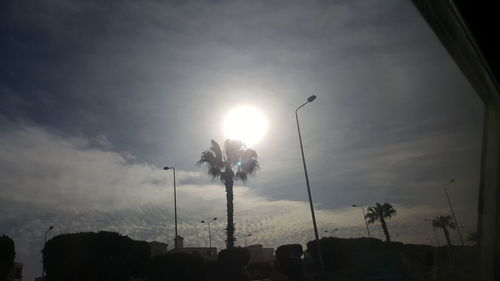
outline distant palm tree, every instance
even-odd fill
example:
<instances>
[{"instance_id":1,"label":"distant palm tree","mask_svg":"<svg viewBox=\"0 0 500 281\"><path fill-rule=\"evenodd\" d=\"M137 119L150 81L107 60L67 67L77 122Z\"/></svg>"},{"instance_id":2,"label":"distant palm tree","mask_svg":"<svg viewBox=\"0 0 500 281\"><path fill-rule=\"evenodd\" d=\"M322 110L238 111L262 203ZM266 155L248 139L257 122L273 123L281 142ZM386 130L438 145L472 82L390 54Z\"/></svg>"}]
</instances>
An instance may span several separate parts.
<instances>
[{"instance_id":1,"label":"distant palm tree","mask_svg":"<svg viewBox=\"0 0 500 281\"><path fill-rule=\"evenodd\" d=\"M233 215L234 211L233 202L233 188L234 180L238 180L247 181L247 176L254 174L259 167L257 159L257 154L254 150L246 148L242 141L234 140L226 140L224 143L224 152L216 141L211 140L211 146L209 150L202 152L198 165L205 164L208 169L208 173L212 179L219 178L224 184L226 189L227 207L227 248L233 248L235 239L234 234L234 230Z\"/></svg>"},{"instance_id":2,"label":"distant palm tree","mask_svg":"<svg viewBox=\"0 0 500 281\"><path fill-rule=\"evenodd\" d=\"M478 240L478 233L476 232L473 232L469 233L469 234L467 238L468 241L474 244L477 244Z\"/></svg>"},{"instance_id":3,"label":"distant palm tree","mask_svg":"<svg viewBox=\"0 0 500 281\"><path fill-rule=\"evenodd\" d=\"M434 227L443 229L444 234L447 242L449 246L452 246L449 236L449 233L448 228L455 229L455 223L452 221L451 216L447 215L449 216L442 216L436 217L432 220L432 224Z\"/></svg>"},{"instance_id":4,"label":"distant palm tree","mask_svg":"<svg viewBox=\"0 0 500 281\"><path fill-rule=\"evenodd\" d=\"M373 223L377 221L380 221L386 238L386 242L390 242L390 236L387 228L386 219L390 219L392 216L396 215L396 211L391 204L387 203L385 203L381 204L377 202L374 206L370 206L365 217L365 218L369 220L366 222L371 223Z\"/></svg>"}]
</instances>

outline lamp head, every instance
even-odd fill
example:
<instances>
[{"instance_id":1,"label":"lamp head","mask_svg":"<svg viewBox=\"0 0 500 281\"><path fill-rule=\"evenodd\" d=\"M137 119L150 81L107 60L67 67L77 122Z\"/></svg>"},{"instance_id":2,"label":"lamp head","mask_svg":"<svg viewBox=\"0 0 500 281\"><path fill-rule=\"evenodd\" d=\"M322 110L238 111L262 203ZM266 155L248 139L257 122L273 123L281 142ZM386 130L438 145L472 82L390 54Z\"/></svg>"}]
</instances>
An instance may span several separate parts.
<instances>
[{"instance_id":1,"label":"lamp head","mask_svg":"<svg viewBox=\"0 0 500 281\"><path fill-rule=\"evenodd\" d=\"M455 182L455 179L452 179L448 182L451 183Z\"/></svg>"},{"instance_id":2,"label":"lamp head","mask_svg":"<svg viewBox=\"0 0 500 281\"><path fill-rule=\"evenodd\" d=\"M307 99L308 102L310 103L316 99L316 97L317 96L313 95L308 98Z\"/></svg>"},{"instance_id":3,"label":"lamp head","mask_svg":"<svg viewBox=\"0 0 500 281\"><path fill-rule=\"evenodd\" d=\"M353 204L352 207L357 207L359 205Z\"/></svg>"},{"instance_id":4,"label":"lamp head","mask_svg":"<svg viewBox=\"0 0 500 281\"><path fill-rule=\"evenodd\" d=\"M169 167L164 167L163 170L168 170L172 168Z\"/></svg>"},{"instance_id":5,"label":"lamp head","mask_svg":"<svg viewBox=\"0 0 500 281\"><path fill-rule=\"evenodd\" d=\"M203 220L199 221L202 223L205 223L205 221Z\"/></svg>"},{"instance_id":6,"label":"lamp head","mask_svg":"<svg viewBox=\"0 0 500 281\"><path fill-rule=\"evenodd\" d=\"M213 221L217 220L217 217L215 217L214 216Z\"/></svg>"},{"instance_id":7,"label":"lamp head","mask_svg":"<svg viewBox=\"0 0 500 281\"><path fill-rule=\"evenodd\" d=\"M50 225L49 230L52 230L53 228L53 226L51 226Z\"/></svg>"}]
</instances>

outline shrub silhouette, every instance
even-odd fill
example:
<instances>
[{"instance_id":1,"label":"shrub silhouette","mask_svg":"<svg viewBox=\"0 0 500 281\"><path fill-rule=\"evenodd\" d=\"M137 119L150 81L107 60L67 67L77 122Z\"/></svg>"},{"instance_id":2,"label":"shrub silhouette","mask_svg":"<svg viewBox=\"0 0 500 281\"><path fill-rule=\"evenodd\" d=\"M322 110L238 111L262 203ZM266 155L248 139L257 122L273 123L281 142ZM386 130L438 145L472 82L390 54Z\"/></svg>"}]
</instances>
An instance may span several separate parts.
<instances>
[{"instance_id":1,"label":"shrub silhouette","mask_svg":"<svg viewBox=\"0 0 500 281\"><path fill-rule=\"evenodd\" d=\"M280 272L284 275L288 277L288 280L302 280L304 276L303 263L301 257L303 253L303 247L299 244L286 244L278 247L276 251L276 257L275 266L276 270Z\"/></svg>"},{"instance_id":2,"label":"shrub silhouette","mask_svg":"<svg viewBox=\"0 0 500 281\"><path fill-rule=\"evenodd\" d=\"M320 239L323 260L325 265L325 271L335 273L338 278L345 278L349 280L353 279L358 280L372 279L383 280L414 280L410 275L408 266L403 261L402 255L403 251L403 244L396 242L387 243L375 238L357 238L345 239L329 237ZM307 243L308 251L317 262L318 254L315 240Z\"/></svg>"},{"instance_id":3,"label":"shrub silhouette","mask_svg":"<svg viewBox=\"0 0 500 281\"><path fill-rule=\"evenodd\" d=\"M0 280L6 280L7 275L15 259L15 246L14 242L10 237L3 235L0 238Z\"/></svg>"},{"instance_id":4,"label":"shrub silhouette","mask_svg":"<svg viewBox=\"0 0 500 281\"><path fill-rule=\"evenodd\" d=\"M355 260L357 253L365 251L368 252L377 252L386 247L382 241L378 239L370 238L344 239L332 237L325 237L320 239L320 243L325 269L330 272L349 271L355 270L356 264ZM316 242L315 240L307 243L308 251L317 263L318 257Z\"/></svg>"},{"instance_id":5,"label":"shrub silhouette","mask_svg":"<svg viewBox=\"0 0 500 281\"><path fill-rule=\"evenodd\" d=\"M271 276L273 269L270 263L266 262L253 262L255 263L250 263L247 267L247 272L249 273L251 281L252 280L258 280L269 279Z\"/></svg>"},{"instance_id":6,"label":"shrub silhouette","mask_svg":"<svg viewBox=\"0 0 500 281\"><path fill-rule=\"evenodd\" d=\"M131 276L138 276L145 265L150 254L150 248L148 243L143 241L135 241L127 237L114 232L108 232L102 231L98 233L89 232L83 233L65 234L54 237L48 241L44 249L42 250L47 281L65 281L69 280L78 281L103 280L116 281L129 280Z\"/></svg>"},{"instance_id":7,"label":"shrub silhouette","mask_svg":"<svg viewBox=\"0 0 500 281\"><path fill-rule=\"evenodd\" d=\"M148 279L151 281L161 281L165 280L174 281L201 281L205 280L204 265L204 259L198 256L180 252L176 252L157 256L150 261L148 268Z\"/></svg>"},{"instance_id":8,"label":"shrub silhouette","mask_svg":"<svg viewBox=\"0 0 500 281\"><path fill-rule=\"evenodd\" d=\"M217 280L224 281L248 281L248 275L245 269L245 267L248 263L250 259L250 254L248 250L244 248L236 247L234 248L226 249L221 251L218 256L217 261Z\"/></svg>"}]
</instances>

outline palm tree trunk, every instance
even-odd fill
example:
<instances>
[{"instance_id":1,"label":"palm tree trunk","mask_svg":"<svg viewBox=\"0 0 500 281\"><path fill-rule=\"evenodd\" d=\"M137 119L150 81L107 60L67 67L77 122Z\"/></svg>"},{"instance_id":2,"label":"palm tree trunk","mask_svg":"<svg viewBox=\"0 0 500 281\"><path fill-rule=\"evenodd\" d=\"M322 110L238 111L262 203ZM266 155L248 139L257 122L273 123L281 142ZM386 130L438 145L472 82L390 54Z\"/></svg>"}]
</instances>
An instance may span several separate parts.
<instances>
[{"instance_id":1,"label":"palm tree trunk","mask_svg":"<svg viewBox=\"0 0 500 281\"><path fill-rule=\"evenodd\" d=\"M381 216L380 221L386 238L386 242L390 242L390 237L386 223L384 218L382 217Z\"/></svg>"},{"instance_id":2,"label":"palm tree trunk","mask_svg":"<svg viewBox=\"0 0 500 281\"><path fill-rule=\"evenodd\" d=\"M449 232L447 228L445 227L443 227L443 231L447 242L450 247L452 246L451 241L449 236Z\"/></svg>"},{"instance_id":3,"label":"palm tree trunk","mask_svg":"<svg viewBox=\"0 0 500 281\"><path fill-rule=\"evenodd\" d=\"M224 183L225 183L226 190L227 206L227 226L226 230L227 234L227 248L233 248L235 239L234 238L234 228L233 215L234 211L233 200L233 182L234 184L233 178L232 171L228 172L226 172L225 179Z\"/></svg>"}]
</instances>

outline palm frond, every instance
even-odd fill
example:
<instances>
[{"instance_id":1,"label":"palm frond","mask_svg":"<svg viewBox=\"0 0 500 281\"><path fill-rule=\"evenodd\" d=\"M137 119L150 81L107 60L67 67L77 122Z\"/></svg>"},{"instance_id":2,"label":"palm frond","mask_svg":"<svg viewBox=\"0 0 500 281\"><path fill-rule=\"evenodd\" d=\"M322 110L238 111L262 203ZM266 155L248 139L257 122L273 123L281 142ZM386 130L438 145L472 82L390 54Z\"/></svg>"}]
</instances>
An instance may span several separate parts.
<instances>
[{"instance_id":1,"label":"palm frond","mask_svg":"<svg viewBox=\"0 0 500 281\"><path fill-rule=\"evenodd\" d=\"M251 175L255 174L255 172L259 169L259 165L258 161L254 159L251 159L241 163L240 170L245 173Z\"/></svg>"},{"instance_id":2,"label":"palm frond","mask_svg":"<svg viewBox=\"0 0 500 281\"><path fill-rule=\"evenodd\" d=\"M219 145L216 141L212 140L211 139L211 144L210 151L212 151L213 152L215 157L215 161L222 163L222 151Z\"/></svg>"},{"instance_id":3,"label":"palm frond","mask_svg":"<svg viewBox=\"0 0 500 281\"><path fill-rule=\"evenodd\" d=\"M390 218L395 215L396 215L397 212L396 211L390 203L385 203L381 206L383 211L384 217L385 218Z\"/></svg>"},{"instance_id":4,"label":"palm frond","mask_svg":"<svg viewBox=\"0 0 500 281\"><path fill-rule=\"evenodd\" d=\"M441 225L441 223L438 217L434 217L436 218L433 218L432 223L433 227L439 228L443 227Z\"/></svg>"},{"instance_id":5,"label":"palm frond","mask_svg":"<svg viewBox=\"0 0 500 281\"><path fill-rule=\"evenodd\" d=\"M398 213L396 211L390 203L385 203L381 204L377 202L375 205L368 207L367 212L365 216L369 223L373 223L378 220L382 218L390 218Z\"/></svg>"},{"instance_id":6,"label":"palm frond","mask_svg":"<svg viewBox=\"0 0 500 281\"><path fill-rule=\"evenodd\" d=\"M208 173L211 177L212 180L218 177L220 177L221 171L220 169L216 167L213 167L208 169Z\"/></svg>"},{"instance_id":7,"label":"palm frond","mask_svg":"<svg viewBox=\"0 0 500 281\"><path fill-rule=\"evenodd\" d=\"M246 182L248 178L248 174L244 172L240 169L236 172L235 177L236 178L242 180L244 182Z\"/></svg>"},{"instance_id":8,"label":"palm frond","mask_svg":"<svg viewBox=\"0 0 500 281\"><path fill-rule=\"evenodd\" d=\"M448 226L452 229L455 229L456 228L456 224L452 221L451 221L449 222ZM451 218L450 216L450 220L452 219Z\"/></svg>"},{"instance_id":9,"label":"palm frond","mask_svg":"<svg viewBox=\"0 0 500 281\"><path fill-rule=\"evenodd\" d=\"M225 161L226 161L232 166L234 166L238 164L244 151L244 145L242 141L229 139L224 142L224 153Z\"/></svg>"},{"instance_id":10,"label":"palm frond","mask_svg":"<svg viewBox=\"0 0 500 281\"><path fill-rule=\"evenodd\" d=\"M208 166L215 162L215 157L213 153L211 151L207 150L208 151L203 151L202 153L199 161L197 161L197 165L200 165L204 164Z\"/></svg>"},{"instance_id":11,"label":"palm frond","mask_svg":"<svg viewBox=\"0 0 500 281\"><path fill-rule=\"evenodd\" d=\"M213 179L220 176L221 171L223 166L223 164L220 160L221 158L221 154L218 158L216 154L218 152L214 150L213 149L213 142L212 145L211 149L206 151L202 152L200 159L197 163L199 165L205 164L205 165L208 169L208 173L211 177Z\"/></svg>"},{"instance_id":12,"label":"palm frond","mask_svg":"<svg viewBox=\"0 0 500 281\"><path fill-rule=\"evenodd\" d=\"M448 227L452 229L455 229L456 225L455 224L451 219L451 216L447 215L449 216L441 216L435 217L432 221L432 225L435 227L439 228L443 228Z\"/></svg>"},{"instance_id":13,"label":"palm frond","mask_svg":"<svg viewBox=\"0 0 500 281\"><path fill-rule=\"evenodd\" d=\"M257 160L257 154L254 150L250 149L248 149L243 152L240 162L240 167L243 172L251 175L254 174L259 167L259 164Z\"/></svg>"},{"instance_id":14,"label":"palm frond","mask_svg":"<svg viewBox=\"0 0 500 281\"><path fill-rule=\"evenodd\" d=\"M367 223L373 223L379 219L379 216L375 207L374 209L374 206L372 206L367 209L367 214L365 215L365 219L368 219Z\"/></svg>"},{"instance_id":15,"label":"palm frond","mask_svg":"<svg viewBox=\"0 0 500 281\"><path fill-rule=\"evenodd\" d=\"M379 203L377 202L374 207L375 208L373 208L376 213L378 217L379 218L384 217L384 211L383 206Z\"/></svg>"},{"instance_id":16,"label":"palm frond","mask_svg":"<svg viewBox=\"0 0 500 281\"><path fill-rule=\"evenodd\" d=\"M255 159L255 161L258 157L256 151L252 149L246 149L243 153L241 157L241 161L244 162L248 161L249 160Z\"/></svg>"}]
</instances>

